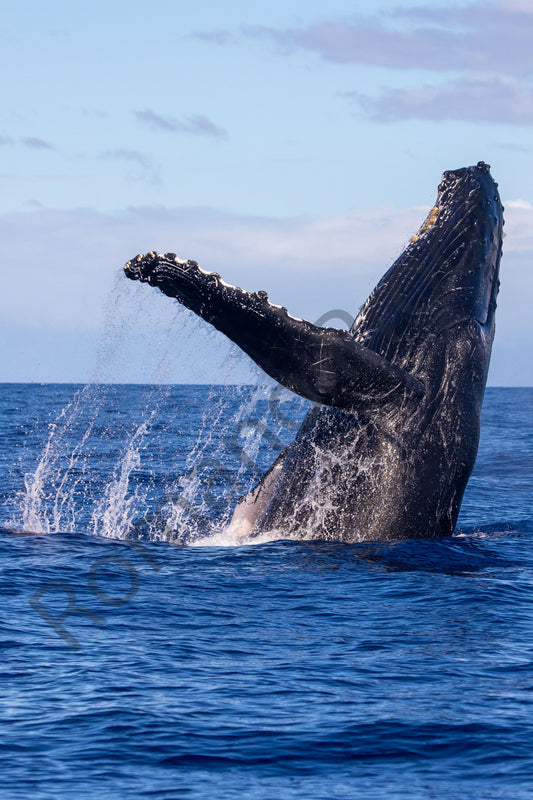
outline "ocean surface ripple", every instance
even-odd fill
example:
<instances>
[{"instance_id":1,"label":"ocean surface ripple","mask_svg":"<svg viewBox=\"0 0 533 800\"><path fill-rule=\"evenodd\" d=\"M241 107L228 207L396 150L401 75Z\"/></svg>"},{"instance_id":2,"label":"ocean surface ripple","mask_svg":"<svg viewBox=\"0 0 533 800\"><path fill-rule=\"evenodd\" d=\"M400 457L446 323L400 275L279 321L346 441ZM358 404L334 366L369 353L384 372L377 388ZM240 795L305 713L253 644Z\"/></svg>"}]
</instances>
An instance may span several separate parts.
<instances>
[{"instance_id":1,"label":"ocean surface ripple","mask_svg":"<svg viewBox=\"0 0 533 800\"><path fill-rule=\"evenodd\" d=\"M2 701L0 798L23 799L244 798L293 800L441 798L446 795L484 800L533 798L533 442L531 389L488 389L485 403L479 458L465 497L457 533L452 539L344 545L332 542L273 541L250 546L199 545L208 528L227 518L228 508L291 438L305 407L244 388L118 386L98 387L3 385L0 405L3 445L0 455L0 560L3 598L0 635Z\"/></svg>"}]
</instances>

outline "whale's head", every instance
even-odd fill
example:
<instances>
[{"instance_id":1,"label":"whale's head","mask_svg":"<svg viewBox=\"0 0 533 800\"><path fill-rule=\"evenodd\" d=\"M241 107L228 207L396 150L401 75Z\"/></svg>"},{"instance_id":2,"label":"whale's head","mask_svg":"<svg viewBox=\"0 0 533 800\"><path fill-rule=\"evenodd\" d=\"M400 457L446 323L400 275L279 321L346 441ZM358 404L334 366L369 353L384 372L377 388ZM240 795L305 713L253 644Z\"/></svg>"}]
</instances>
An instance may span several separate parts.
<instances>
[{"instance_id":1,"label":"whale's head","mask_svg":"<svg viewBox=\"0 0 533 800\"><path fill-rule=\"evenodd\" d=\"M494 321L499 282L499 267L502 248L503 212L497 185L492 178L488 164L480 161L476 166L445 172L440 183L436 202L425 221L406 249L376 287L354 324L352 331L356 339L426 383L449 377L454 369L459 376L467 371L484 390L494 330Z\"/></svg>"},{"instance_id":2,"label":"whale's head","mask_svg":"<svg viewBox=\"0 0 533 800\"><path fill-rule=\"evenodd\" d=\"M497 185L492 178L487 164L480 161L476 167L470 167L444 173L433 213L436 217L434 234L429 237L430 251L434 253L436 269L432 273L435 291L431 299L436 314L442 313L447 319L446 324L455 325L469 320L493 332L496 302L499 286L499 268L502 245L503 223L503 211Z\"/></svg>"}]
</instances>

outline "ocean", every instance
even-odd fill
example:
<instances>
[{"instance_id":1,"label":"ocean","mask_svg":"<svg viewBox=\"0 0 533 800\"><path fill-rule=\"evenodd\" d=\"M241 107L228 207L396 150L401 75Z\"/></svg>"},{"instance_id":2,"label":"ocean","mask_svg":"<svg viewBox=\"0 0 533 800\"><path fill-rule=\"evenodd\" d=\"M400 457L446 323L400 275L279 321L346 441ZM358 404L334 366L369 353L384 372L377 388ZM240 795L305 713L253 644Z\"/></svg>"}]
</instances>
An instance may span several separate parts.
<instances>
[{"instance_id":1,"label":"ocean","mask_svg":"<svg viewBox=\"0 0 533 800\"><path fill-rule=\"evenodd\" d=\"M3 384L0 393L0 533L2 597L1 630L1 798L7 800L181 798L280 800L475 798L490 800L533 798L533 389L487 389L478 459L464 499L456 535L449 539L351 544L277 540L239 547L223 533L232 505L291 440L307 405L271 387Z\"/></svg>"}]
</instances>

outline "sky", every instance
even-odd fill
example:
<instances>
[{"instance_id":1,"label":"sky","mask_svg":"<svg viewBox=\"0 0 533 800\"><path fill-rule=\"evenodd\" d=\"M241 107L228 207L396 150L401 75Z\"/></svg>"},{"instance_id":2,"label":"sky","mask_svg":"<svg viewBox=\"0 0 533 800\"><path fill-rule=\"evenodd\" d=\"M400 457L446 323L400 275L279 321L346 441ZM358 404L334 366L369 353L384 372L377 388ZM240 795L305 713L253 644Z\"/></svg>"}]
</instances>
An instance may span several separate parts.
<instances>
[{"instance_id":1,"label":"sky","mask_svg":"<svg viewBox=\"0 0 533 800\"><path fill-rule=\"evenodd\" d=\"M247 381L252 373L247 360L170 299L124 278L121 266L139 251L173 251L249 290L266 289L271 300L312 321L338 310L354 316L376 283L403 249L434 202L442 171L485 161L490 163L504 203L506 226L496 336L489 379L491 385L533 385L533 329L530 310L533 299L533 0L481 2L394 0L328 0L272 0L268 3L94 0L90 3L23 0L3 5L0 32L3 83L0 110L0 272L1 381L84 382L89 380L198 382Z\"/></svg>"}]
</instances>

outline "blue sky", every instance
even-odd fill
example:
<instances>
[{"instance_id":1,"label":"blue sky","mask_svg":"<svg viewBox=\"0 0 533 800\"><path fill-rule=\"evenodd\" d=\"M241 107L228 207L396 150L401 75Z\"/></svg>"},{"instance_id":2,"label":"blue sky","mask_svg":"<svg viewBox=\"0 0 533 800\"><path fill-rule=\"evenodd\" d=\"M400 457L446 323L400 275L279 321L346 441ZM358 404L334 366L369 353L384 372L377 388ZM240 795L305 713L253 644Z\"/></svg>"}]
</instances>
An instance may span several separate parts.
<instances>
[{"instance_id":1,"label":"blue sky","mask_svg":"<svg viewBox=\"0 0 533 800\"><path fill-rule=\"evenodd\" d=\"M174 251L248 289L265 288L273 300L312 320L336 307L354 314L413 233L434 201L441 172L483 160L490 162L506 207L506 239L496 337L490 381L494 385L533 385L533 334L530 321L533 281L533 167L531 137L533 122L533 1L501 0L494 2L371 2L272 0L268 3L104 2L85 4L23 0L3 8L0 30L4 80L0 113L0 237L3 292L0 301L0 327L4 344L0 380L84 381L95 377L108 380L243 380L249 375L246 359L229 354L226 344L170 301L121 278L117 271L133 254L153 249Z\"/></svg>"}]
</instances>

